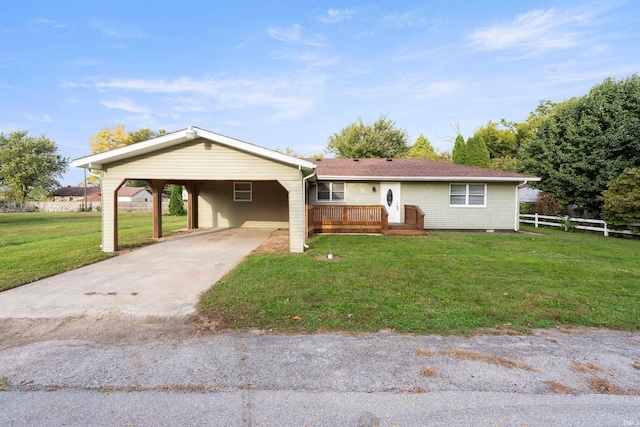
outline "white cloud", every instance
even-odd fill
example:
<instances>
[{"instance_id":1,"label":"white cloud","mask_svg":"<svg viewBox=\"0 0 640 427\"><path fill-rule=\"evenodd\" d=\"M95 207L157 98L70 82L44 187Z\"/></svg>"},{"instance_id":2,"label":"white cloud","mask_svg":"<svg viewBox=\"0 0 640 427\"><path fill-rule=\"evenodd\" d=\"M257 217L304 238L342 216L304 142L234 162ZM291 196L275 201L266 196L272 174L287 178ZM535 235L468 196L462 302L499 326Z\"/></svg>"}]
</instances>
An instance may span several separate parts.
<instances>
[{"instance_id":1,"label":"white cloud","mask_svg":"<svg viewBox=\"0 0 640 427\"><path fill-rule=\"evenodd\" d=\"M66 28L69 26L69 25L58 22L53 20L40 17L35 20L40 24L45 25L55 29Z\"/></svg>"},{"instance_id":2,"label":"white cloud","mask_svg":"<svg viewBox=\"0 0 640 427\"><path fill-rule=\"evenodd\" d=\"M536 56L548 51L565 49L577 46L584 42L580 29L591 21L591 15L584 13L580 13L576 10L560 11L556 9L534 10L517 16L515 20L506 24L480 28L472 32L469 37L471 45L477 49L483 51L514 50L526 53L529 56Z\"/></svg>"},{"instance_id":3,"label":"white cloud","mask_svg":"<svg viewBox=\"0 0 640 427\"><path fill-rule=\"evenodd\" d=\"M72 60L68 62L70 63L68 64L75 66L83 66L90 67L100 65L101 62L98 60Z\"/></svg>"},{"instance_id":4,"label":"white cloud","mask_svg":"<svg viewBox=\"0 0 640 427\"><path fill-rule=\"evenodd\" d=\"M299 24L295 24L288 28L270 27L268 31L269 36L277 40L282 41L288 43L297 42L301 41L302 37L302 28Z\"/></svg>"},{"instance_id":5,"label":"white cloud","mask_svg":"<svg viewBox=\"0 0 640 427\"><path fill-rule=\"evenodd\" d=\"M48 114L44 114L40 116L27 116L26 118L31 121L47 123L53 122L52 116Z\"/></svg>"},{"instance_id":6,"label":"white cloud","mask_svg":"<svg viewBox=\"0 0 640 427\"><path fill-rule=\"evenodd\" d=\"M104 106L108 108L117 109L133 113L142 114L148 114L151 112L147 108L137 105L132 101L128 99L122 98L118 100L104 101L100 102Z\"/></svg>"},{"instance_id":7,"label":"white cloud","mask_svg":"<svg viewBox=\"0 0 640 427\"><path fill-rule=\"evenodd\" d=\"M107 36L113 38L123 39L124 38L143 38L147 35L135 29L120 28L108 25L98 21L93 23L93 26Z\"/></svg>"},{"instance_id":8,"label":"white cloud","mask_svg":"<svg viewBox=\"0 0 640 427\"><path fill-rule=\"evenodd\" d=\"M299 43L311 46L320 47L324 45L320 42L311 38L303 37L303 29L299 24L295 24L288 28L272 27L268 28L268 35L276 40L284 42L290 44L294 44Z\"/></svg>"},{"instance_id":9,"label":"white cloud","mask_svg":"<svg viewBox=\"0 0 640 427\"><path fill-rule=\"evenodd\" d=\"M313 107L324 83L324 77L311 75L307 73L292 76L288 75L281 78L266 78L253 80L244 78L232 79L215 79L211 78L199 79L184 77L172 80L158 79L113 79L92 84L92 86L102 92L113 91L141 92L146 94L171 95L165 98L156 98L154 104L160 103L165 106L162 114L171 114L171 112L209 112L221 110L259 108L273 111L273 117L277 119L296 117ZM142 114L152 112L135 104L126 97L113 101L103 101L104 106Z\"/></svg>"},{"instance_id":10,"label":"white cloud","mask_svg":"<svg viewBox=\"0 0 640 427\"><path fill-rule=\"evenodd\" d=\"M342 22L348 20L352 18L354 14L352 10L346 9L329 9L325 15L319 17L320 22L326 24Z\"/></svg>"},{"instance_id":11,"label":"white cloud","mask_svg":"<svg viewBox=\"0 0 640 427\"><path fill-rule=\"evenodd\" d=\"M420 25L423 25L428 21L422 17L418 17L416 11L409 11L404 13L396 13L388 14L382 17L382 22L387 25L394 27L408 27Z\"/></svg>"},{"instance_id":12,"label":"white cloud","mask_svg":"<svg viewBox=\"0 0 640 427\"><path fill-rule=\"evenodd\" d=\"M385 102L390 99L397 99L401 98L412 99L421 101L426 100L437 101L444 100L454 93L459 91L463 87L463 83L459 81L428 81L428 77L421 75L404 74L399 76L394 80L385 85L373 87L350 88L345 90L346 94L357 98L371 100L382 100Z\"/></svg>"}]
</instances>

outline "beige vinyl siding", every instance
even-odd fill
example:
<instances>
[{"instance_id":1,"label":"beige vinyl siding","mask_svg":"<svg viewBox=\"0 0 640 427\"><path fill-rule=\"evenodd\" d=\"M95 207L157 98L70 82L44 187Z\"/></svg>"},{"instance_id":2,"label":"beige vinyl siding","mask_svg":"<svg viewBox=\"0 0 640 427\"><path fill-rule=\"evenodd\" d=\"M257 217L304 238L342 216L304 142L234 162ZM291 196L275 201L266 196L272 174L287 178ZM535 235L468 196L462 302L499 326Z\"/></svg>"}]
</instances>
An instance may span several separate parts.
<instances>
[{"instance_id":1,"label":"beige vinyl siding","mask_svg":"<svg viewBox=\"0 0 640 427\"><path fill-rule=\"evenodd\" d=\"M233 201L233 181L213 181L204 183L199 186L198 215L200 227L256 227L285 228L289 227L288 193L278 182L272 181L267 182L259 181L252 181L252 201Z\"/></svg>"},{"instance_id":2,"label":"beige vinyl siding","mask_svg":"<svg viewBox=\"0 0 640 427\"><path fill-rule=\"evenodd\" d=\"M417 205L425 212L425 229L480 229L513 230L515 225L515 193L516 183L487 183L486 202L486 207L449 207L449 183L432 183L402 182L402 204Z\"/></svg>"},{"instance_id":3,"label":"beige vinyl siding","mask_svg":"<svg viewBox=\"0 0 640 427\"><path fill-rule=\"evenodd\" d=\"M180 144L151 153L106 165L104 169L112 180L131 179L136 179L213 180L271 180L275 178L286 180L300 180L300 173L296 167L283 164L254 155L200 139Z\"/></svg>"},{"instance_id":4,"label":"beige vinyl siding","mask_svg":"<svg viewBox=\"0 0 640 427\"><path fill-rule=\"evenodd\" d=\"M107 179L106 174L102 173L102 199L101 203L102 217L102 249L106 252L111 252L115 251L113 238L115 225L114 222L114 215L116 215L115 202L115 189L120 183L120 181Z\"/></svg>"},{"instance_id":5,"label":"beige vinyl siding","mask_svg":"<svg viewBox=\"0 0 640 427\"><path fill-rule=\"evenodd\" d=\"M356 205L361 206L380 205L380 197L379 193L380 189L380 182L346 182L345 197L344 201L337 202L317 201L317 185L310 186L309 200L310 204L317 204L321 205L325 204L338 205ZM376 188L376 193L371 189L374 187ZM342 181L332 181L335 182L344 182Z\"/></svg>"},{"instance_id":6,"label":"beige vinyl siding","mask_svg":"<svg viewBox=\"0 0 640 427\"><path fill-rule=\"evenodd\" d=\"M213 226L215 208L215 220L220 227L237 225L252 227L289 227L290 241L290 251L301 253L304 249L304 204L302 190L301 173L296 166L288 165L202 139L190 141L154 152L103 166L103 251L113 252L114 210L113 191L124 179L185 180L203 181L199 186L206 191L199 196L198 212L203 215L198 219L201 227ZM256 211L236 206L230 208L222 205L217 209L208 204L215 199L211 192L217 184L211 181L229 181L230 194L228 202L233 203L232 186L233 181L254 182L253 197L258 198L256 202L234 202L237 203L252 204ZM262 189L277 188L275 195L264 193L259 194L256 185L265 185ZM256 181L271 181L270 185ZM206 190L208 185L212 186L210 192ZM262 220L263 212L267 220Z\"/></svg>"}]
</instances>

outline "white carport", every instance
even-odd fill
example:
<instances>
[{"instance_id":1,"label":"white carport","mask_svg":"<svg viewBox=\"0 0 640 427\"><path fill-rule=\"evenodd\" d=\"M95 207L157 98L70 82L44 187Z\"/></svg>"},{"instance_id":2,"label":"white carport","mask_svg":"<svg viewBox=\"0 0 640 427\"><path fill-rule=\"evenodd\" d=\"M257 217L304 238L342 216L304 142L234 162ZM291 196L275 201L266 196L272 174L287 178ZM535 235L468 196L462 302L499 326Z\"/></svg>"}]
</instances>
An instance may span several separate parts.
<instances>
[{"instance_id":1,"label":"white carport","mask_svg":"<svg viewBox=\"0 0 640 427\"><path fill-rule=\"evenodd\" d=\"M72 166L100 171L102 187L102 247L105 252L118 251L118 222L117 191L129 180L147 180L153 195L154 209L153 238L162 237L161 194L165 184L180 184L185 186L187 193L188 228L230 227L289 228L290 252L302 252L305 246L306 226L305 187L307 179L315 174L316 166L311 162L198 128L191 127L150 140L74 160Z\"/></svg>"}]
</instances>

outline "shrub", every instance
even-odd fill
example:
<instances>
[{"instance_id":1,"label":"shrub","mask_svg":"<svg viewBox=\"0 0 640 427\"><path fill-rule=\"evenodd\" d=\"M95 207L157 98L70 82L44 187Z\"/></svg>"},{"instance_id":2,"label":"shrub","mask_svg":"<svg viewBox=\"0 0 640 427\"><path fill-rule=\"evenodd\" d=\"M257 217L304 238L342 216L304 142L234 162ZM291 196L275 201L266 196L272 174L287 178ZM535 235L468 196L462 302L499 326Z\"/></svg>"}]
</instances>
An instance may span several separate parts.
<instances>
[{"instance_id":1,"label":"shrub","mask_svg":"<svg viewBox=\"0 0 640 427\"><path fill-rule=\"evenodd\" d=\"M602 216L611 228L626 229L628 224L640 223L640 168L627 168L616 178L609 182L608 189L604 191L602 196L603 204Z\"/></svg>"},{"instance_id":2,"label":"shrub","mask_svg":"<svg viewBox=\"0 0 640 427\"><path fill-rule=\"evenodd\" d=\"M534 212L542 215L557 216L562 216L566 214L566 206L556 197L550 193L541 192L538 196L537 202L534 202Z\"/></svg>"}]
</instances>

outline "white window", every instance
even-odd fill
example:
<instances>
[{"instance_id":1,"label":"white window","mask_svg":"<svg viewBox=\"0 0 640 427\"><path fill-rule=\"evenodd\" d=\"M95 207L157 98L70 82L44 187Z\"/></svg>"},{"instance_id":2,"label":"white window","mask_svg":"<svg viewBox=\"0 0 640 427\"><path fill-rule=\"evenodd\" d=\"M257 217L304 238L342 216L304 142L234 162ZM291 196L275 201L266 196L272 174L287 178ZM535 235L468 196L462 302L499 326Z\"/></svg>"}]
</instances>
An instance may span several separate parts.
<instances>
[{"instance_id":1,"label":"white window","mask_svg":"<svg viewBox=\"0 0 640 427\"><path fill-rule=\"evenodd\" d=\"M252 201L252 182L234 182L234 201Z\"/></svg>"},{"instance_id":2,"label":"white window","mask_svg":"<svg viewBox=\"0 0 640 427\"><path fill-rule=\"evenodd\" d=\"M486 184L450 184L450 206L463 206L482 207L486 207Z\"/></svg>"},{"instance_id":3,"label":"white window","mask_svg":"<svg viewBox=\"0 0 640 427\"><path fill-rule=\"evenodd\" d=\"M344 182L319 182L316 187L317 195L316 200L319 202L339 202L345 200L345 188L346 186Z\"/></svg>"}]
</instances>

